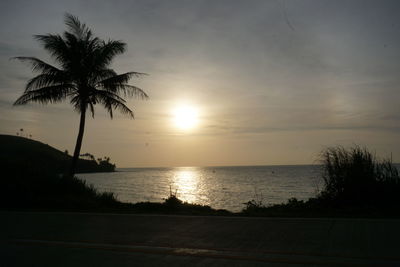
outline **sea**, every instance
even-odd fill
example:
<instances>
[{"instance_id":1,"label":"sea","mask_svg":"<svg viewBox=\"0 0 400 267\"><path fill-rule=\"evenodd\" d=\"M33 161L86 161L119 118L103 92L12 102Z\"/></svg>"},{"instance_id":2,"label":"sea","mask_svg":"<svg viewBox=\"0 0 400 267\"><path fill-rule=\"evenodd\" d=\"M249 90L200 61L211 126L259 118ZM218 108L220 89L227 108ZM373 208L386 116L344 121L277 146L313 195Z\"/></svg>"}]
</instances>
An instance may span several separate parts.
<instances>
[{"instance_id":1,"label":"sea","mask_svg":"<svg viewBox=\"0 0 400 267\"><path fill-rule=\"evenodd\" d=\"M242 210L246 202L254 200L265 205L285 203L288 199L293 198L304 200L317 195L323 187L323 181L321 177L321 165L295 165L293 166L241 166L219 167L184 167L162 168L122 168L112 173L96 173L78 174L77 176L93 186L100 192L113 192L118 200L131 203L144 202L162 202L172 194L186 202L210 206L216 209L224 209L235 212Z\"/></svg>"}]
</instances>

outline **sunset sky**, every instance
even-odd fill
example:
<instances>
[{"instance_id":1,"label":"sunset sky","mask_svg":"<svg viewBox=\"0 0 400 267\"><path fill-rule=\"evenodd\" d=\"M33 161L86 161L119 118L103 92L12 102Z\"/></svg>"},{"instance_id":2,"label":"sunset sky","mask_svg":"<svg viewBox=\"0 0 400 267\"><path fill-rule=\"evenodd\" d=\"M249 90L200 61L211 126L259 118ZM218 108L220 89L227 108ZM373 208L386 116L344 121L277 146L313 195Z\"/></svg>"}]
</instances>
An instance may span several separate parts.
<instances>
[{"instance_id":1,"label":"sunset sky","mask_svg":"<svg viewBox=\"0 0 400 267\"><path fill-rule=\"evenodd\" d=\"M135 120L117 114L112 121L99 105L94 119L88 118L81 153L89 152L98 157L107 156L120 167L306 164L317 163L320 150L331 145L366 145L379 156L390 157L391 151L395 162L400 162L400 1L265 0L255 1L82 1L12 1L2 0L0 5L0 134L15 134L21 128L34 139L73 153L80 118L67 101L62 104L12 106L13 102L22 94L25 84L33 75L28 65L9 59L15 56L34 56L55 64L33 38L34 34L61 33L65 30L64 13L68 12L79 17L101 38L122 40L127 43L127 53L114 59L113 68L118 72L136 71L150 74L139 79L132 79L130 83L144 89L150 96L148 102L130 98L127 105L135 111ZM188 114L190 127L182 127L175 117Z\"/></svg>"}]
</instances>

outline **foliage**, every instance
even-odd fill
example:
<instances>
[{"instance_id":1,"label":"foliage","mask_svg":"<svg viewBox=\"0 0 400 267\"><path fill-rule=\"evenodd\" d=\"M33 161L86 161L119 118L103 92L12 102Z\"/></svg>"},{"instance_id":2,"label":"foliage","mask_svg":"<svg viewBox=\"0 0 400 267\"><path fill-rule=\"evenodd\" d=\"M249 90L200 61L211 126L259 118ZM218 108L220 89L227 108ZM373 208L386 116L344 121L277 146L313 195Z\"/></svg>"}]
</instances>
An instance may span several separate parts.
<instances>
[{"instance_id":1,"label":"foliage","mask_svg":"<svg viewBox=\"0 0 400 267\"><path fill-rule=\"evenodd\" d=\"M95 37L90 29L76 17L66 13L65 22L68 30L61 34L34 35L35 38L52 57L60 67L53 66L35 57L15 57L19 60L30 64L33 72L39 72L37 76L28 81L23 95L16 100L15 105L25 104L32 101L42 103L55 103L63 101L68 98L75 109L80 113L89 109L94 116L94 105L100 102L107 110L112 118L114 108L133 117L132 111L125 105L126 101L118 95L135 96L142 98L147 98L147 94L139 88L128 84L129 79L144 74L137 72L129 72L118 75L115 71L108 67L116 55L124 53L127 45L120 41L111 40L105 41Z\"/></svg>"},{"instance_id":2,"label":"foliage","mask_svg":"<svg viewBox=\"0 0 400 267\"><path fill-rule=\"evenodd\" d=\"M339 146L328 148L321 153L321 157L325 187L319 197L324 200L332 202L339 206L348 205L383 205L398 204L400 199L400 177L397 169L389 159L380 160L373 154L366 149L359 146L355 146L348 149Z\"/></svg>"},{"instance_id":3,"label":"foliage","mask_svg":"<svg viewBox=\"0 0 400 267\"><path fill-rule=\"evenodd\" d=\"M257 196L252 200L246 202L241 214L248 216L311 217L400 217L400 178L398 170L389 159L380 160L372 153L365 148L358 146L354 146L347 149L339 146L328 148L321 153L322 173L322 178L324 182L324 188L320 194L315 198L311 198L305 201L294 198L289 199L286 203L271 205L264 205Z\"/></svg>"},{"instance_id":4,"label":"foliage","mask_svg":"<svg viewBox=\"0 0 400 267\"><path fill-rule=\"evenodd\" d=\"M8 168L2 170L4 175L0 181L2 192L0 195L0 208L5 209L47 209L62 210L107 210L119 208L122 204L117 201L113 193L100 193L91 185L87 185L86 182L74 177L73 178L55 174L48 171L41 171L25 169L18 171L14 169Z\"/></svg>"},{"instance_id":5,"label":"foliage","mask_svg":"<svg viewBox=\"0 0 400 267\"><path fill-rule=\"evenodd\" d=\"M202 215L232 215L232 213L228 211L224 210L218 210L214 209L209 206L185 202L177 197L177 190L173 193L170 185L170 192L168 197L163 200L165 201L161 203L147 202L143 202L137 203L132 205L131 212L144 213L156 213L169 214Z\"/></svg>"},{"instance_id":6,"label":"foliage","mask_svg":"<svg viewBox=\"0 0 400 267\"><path fill-rule=\"evenodd\" d=\"M172 189L172 188L170 185L170 191L169 196L165 199L164 200L164 204L169 207L172 208L176 208L182 205L183 203L183 201L178 198L177 195L177 188L173 194Z\"/></svg>"},{"instance_id":7,"label":"foliage","mask_svg":"<svg viewBox=\"0 0 400 267\"><path fill-rule=\"evenodd\" d=\"M140 213L146 213L169 214L194 215L233 215L232 213L226 210L218 210L214 209L209 206L185 202L178 198L176 195L171 195L167 198L163 200L165 201L161 203L147 202L141 202L132 204L131 212Z\"/></svg>"},{"instance_id":8,"label":"foliage","mask_svg":"<svg viewBox=\"0 0 400 267\"><path fill-rule=\"evenodd\" d=\"M26 158L19 158L14 162L9 161L5 164L1 164L2 176L0 180L0 187L2 191L0 195L0 209L17 210L21 209L26 210L52 210L56 211L63 210L73 211L133 213L181 214L200 215L227 215L232 213L225 210L217 210L213 209L209 206L194 204L184 202L171 193L169 197L162 203L157 203L143 202L134 204L119 202L113 194L108 192L100 193L93 186L78 178L61 175L56 168L52 168L52 162L47 165L35 162ZM30 145L38 145L38 142L18 137L12 136L12 138L18 138L24 141L28 141ZM62 156L66 154L55 149L51 151ZM27 143L23 142L23 147L27 146ZM43 148L44 144L40 144L39 147ZM48 158L42 158L45 162ZM34 157L35 153L30 155ZM6 159L5 156L0 159Z\"/></svg>"},{"instance_id":9,"label":"foliage","mask_svg":"<svg viewBox=\"0 0 400 267\"><path fill-rule=\"evenodd\" d=\"M61 35L57 34L35 35L34 37L52 57L58 66L51 65L35 57L16 57L16 59L30 64L32 71L39 74L27 82L24 93L15 101L14 105L22 105L32 102L38 102L42 104L57 103L68 99L76 111L81 114L78 135L69 175L73 177L80 152L84 132L86 112L89 111L94 118L94 105L101 104L107 111L112 119L113 111L117 110L133 118L133 111L126 106L126 101L120 96L133 96L145 99L149 98L141 88L127 84L131 78L143 75L143 73L135 72L128 72L118 75L110 66L114 57L125 52L126 44L120 41L110 40L106 41L94 36L91 30L74 16L66 13L65 20L67 30Z\"/></svg>"},{"instance_id":10,"label":"foliage","mask_svg":"<svg viewBox=\"0 0 400 267\"><path fill-rule=\"evenodd\" d=\"M256 210L261 209L265 207L265 205L263 202L263 197L261 193L257 192L257 188L255 188L254 191L254 198L251 200L242 204L246 205L244 206L246 207L242 210L245 212L251 212Z\"/></svg>"},{"instance_id":11,"label":"foliage","mask_svg":"<svg viewBox=\"0 0 400 267\"><path fill-rule=\"evenodd\" d=\"M174 195L171 195L163 201L166 201L163 203L167 206L174 208L181 206L183 203L183 201L178 198L178 197Z\"/></svg>"},{"instance_id":12,"label":"foliage","mask_svg":"<svg viewBox=\"0 0 400 267\"><path fill-rule=\"evenodd\" d=\"M110 172L115 171L116 165L111 163L110 162L110 158L108 157L104 157L104 159L99 158L97 162L98 167L100 170L101 171L106 172ZM94 158L93 160L95 161Z\"/></svg>"},{"instance_id":13,"label":"foliage","mask_svg":"<svg viewBox=\"0 0 400 267\"><path fill-rule=\"evenodd\" d=\"M258 201L253 199L249 201L244 203L245 207L242 212L247 213L252 213L257 211L258 210L262 209L266 207L263 203L262 201Z\"/></svg>"}]
</instances>

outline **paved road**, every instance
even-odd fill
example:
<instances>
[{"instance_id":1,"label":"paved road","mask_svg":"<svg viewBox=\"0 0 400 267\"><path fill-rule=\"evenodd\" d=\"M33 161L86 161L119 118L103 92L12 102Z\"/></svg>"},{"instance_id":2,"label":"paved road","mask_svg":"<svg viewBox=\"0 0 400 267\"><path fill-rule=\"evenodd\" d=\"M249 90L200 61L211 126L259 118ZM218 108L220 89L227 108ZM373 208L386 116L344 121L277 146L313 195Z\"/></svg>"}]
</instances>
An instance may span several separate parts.
<instances>
[{"instance_id":1,"label":"paved road","mask_svg":"<svg viewBox=\"0 0 400 267\"><path fill-rule=\"evenodd\" d=\"M1 250L0 266L285 266L289 265L294 266L346 265L353 266L373 265L378 266L400 266L400 220L358 219L327 219L259 218L188 216L94 214L76 213L0 212Z\"/></svg>"}]
</instances>

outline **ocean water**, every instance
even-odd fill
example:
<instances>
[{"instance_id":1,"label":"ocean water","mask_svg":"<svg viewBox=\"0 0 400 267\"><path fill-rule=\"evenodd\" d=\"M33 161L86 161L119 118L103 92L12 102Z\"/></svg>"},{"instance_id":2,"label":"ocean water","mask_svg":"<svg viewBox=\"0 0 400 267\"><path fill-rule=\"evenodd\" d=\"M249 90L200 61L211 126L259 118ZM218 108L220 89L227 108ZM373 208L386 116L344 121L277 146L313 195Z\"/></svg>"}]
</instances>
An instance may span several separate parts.
<instances>
[{"instance_id":1,"label":"ocean water","mask_svg":"<svg viewBox=\"0 0 400 267\"><path fill-rule=\"evenodd\" d=\"M77 174L80 178L95 186L100 191L114 192L119 200L133 203L145 201L161 202L172 193L177 195L182 201L210 206L219 209L226 209L232 211L239 211L245 207L244 203L253 199L261 201L265 204L275 204L282 203L293 197L303 200L316 196L323 184L321 178L319 165L301 165L299 166L255 166L221 167L187 167L165 168L132 168L120 169L113 173L103 173Z\"/></svg>"}]
</instances>

